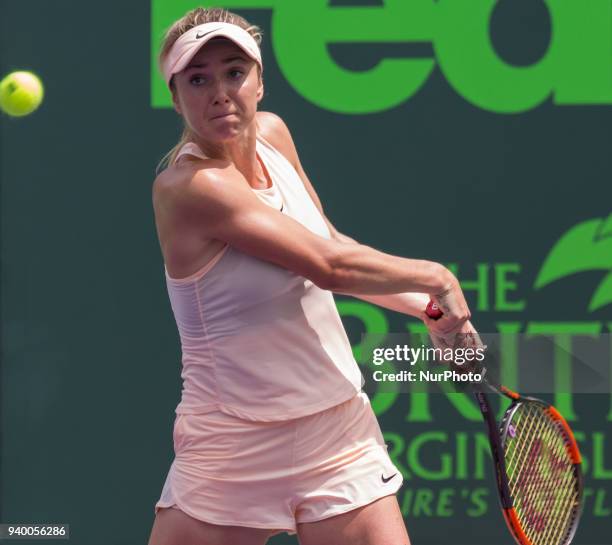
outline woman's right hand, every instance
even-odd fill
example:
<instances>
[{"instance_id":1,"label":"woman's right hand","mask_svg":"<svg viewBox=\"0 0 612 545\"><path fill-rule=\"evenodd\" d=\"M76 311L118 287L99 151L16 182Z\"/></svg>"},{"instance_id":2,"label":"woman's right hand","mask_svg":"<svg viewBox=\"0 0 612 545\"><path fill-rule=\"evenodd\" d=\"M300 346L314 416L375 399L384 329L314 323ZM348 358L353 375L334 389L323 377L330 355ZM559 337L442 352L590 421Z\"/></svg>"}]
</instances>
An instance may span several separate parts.
<instances>
[{"instance_id":1,"label":"woman's right hand","mask_svg":"<svg viewBox=\"0 0 612 545\"><path fill-rule=\"evenodd\" d=\"M433 319L429 317L423 308L422 318L431 333L443 338L449 346L454 346L454 338L456 334L461 332L466 322L471 318L471 314L458 280L448 269L445 269L444 280L443 280L445 287L442 291L436 294L431 294L431 300L436 304L443 314L439 319Z\"/></svg>"}]
</instances>

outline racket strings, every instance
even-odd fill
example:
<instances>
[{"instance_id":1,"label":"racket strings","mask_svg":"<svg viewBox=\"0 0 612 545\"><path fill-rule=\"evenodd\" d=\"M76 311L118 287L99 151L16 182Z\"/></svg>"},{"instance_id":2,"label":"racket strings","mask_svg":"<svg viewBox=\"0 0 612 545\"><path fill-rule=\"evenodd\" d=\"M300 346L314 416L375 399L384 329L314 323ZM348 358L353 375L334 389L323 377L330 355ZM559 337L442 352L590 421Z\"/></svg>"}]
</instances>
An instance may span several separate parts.
<instances>
[{"instance_id":1,"label":"racket strings","mask_svg":"<svg viewBox=\"0 0 612 545\"><path fill-rule=\"evenodd\" d=\"M573 484L574 478L572 464L566 461L561 480L555 481L552 477L548 482L548 496L543 507L543 511L552 513L542 537L542 543L559 542L560 544L570 528L572 517L572 500L574 496ZM565 445L555 445L557 451L555 455L560 458L564 453Z\"/></svg>"},{"instance_id":2,"label":"racket strings","mask_svg":"<svg viewBox=\"0 0 612 545\"><path fill-rule=\"evenodd\" d=\"M518 441L513 441L509 444L518 446L518 452L506 452L505 456L507 463L507 473L509 477L509 483L511 490L515 489L518 482L525 482L525 472L533 470L532 466L526 459L533 446L534 442L542 430L543 424L541 420L524 417L524 413L518 413L518 418L514 426L522 431L521 436ZM526 490L525 494L514 501L520 504L525 497L529 497L531 490ZM528 484L535 486L532 478ZM512 478L516 472L516 478Z\"/></svg>"},{"instance_id":3,"label":"racket strings","mask_svg":"<svg viewBox=\"0 0 612 545\"><path fill-rule=\"evenodd\" d=\"M575 479L572 465L563 474L563 478L556 484L552 481L554 489L551 494L551 497L544 508L552 511L553 516L549 526L545 530L542 541L545 543L555 542L564 543L571 529L574 517L575 509L578 505L578 493L575 484Z\"/></svg>"},{"instance_id":4,"label":"racket strings","mask_svg":"<svg viewBox=\"0 0 612 545\"><path fill-rule=\"evenodd\" d=\"M518 407L512 419L513 434L508 436L505 442L505 459L510 491L514 501L514 508L522 528L533 545L555 545L564 543L571 529L579 502L579 493L574 468L568 453L568 442L560 424L549 417L546 407L533 403L527 403Z\"/></svg>"},{"instance_id":5,"label":"racket strings","mask_svg":"<svg viewBox=\"0 0 612 545\"><path fill-rule=\"evenodd\" d=\"M544 422L525 416L522 420L522 430L529 440L523 442L517 441L513 443L521 446L515 457L515 465L510 467L510 474L513 478L510 483L511 490L515 499L515 510L520 519L527 519L522 522L529 537L533 539L533 534L542 530L542 524L546 523L540 515L544 497L551 492L545 488L543 471L538 462L542 445L539 439L544 427ZM519 424L517 420L517 429Z\"/></svg>"},{"instance_id":6,"label":"racket strings","mask_svg":"<svg viewBox=\"0 0 612 545\"><path fill-rule=\"evenodd\" d=\"M524 511L529 515L531 524L536 531L541 531L549 521L544 519L544 513L549 513L550 517L554 513L546 510L546 504L550 503L550 499L556 497L555 484L550 474L546 474L549 468L544 465L546 460L544 450L547 447L543 443L542 439L538 438L533 441L531 449L528 454L528 458L527 463L530 464L530 474L528 473L523 476L524 482L528 487L525 497L525 507ZM536 433L536 437L547 432L545 424L540 426ZM521 481L517 481L517 486L520 486Z\"/></svg>"},{"instance_id":7,"label":"racket strings","mask_svg":"<svg viewBox=\"0 0 612 545\"><path fill-rule=\"evenodd\" d=\"M571 464L565 463L563 457L565 450L564 443L558 440L551 450L551 442L546 440L547 435L556 431L551 429L552 423L546 418L542 418L543 423L537 427L534 434L536 439L532 441L526 462L529 466L516 483L518 489L527 486L519 503L518 510L525 520L528 535L534 543L560 543L560 538L564 537L568 517L564 516L572 513L567 508L567 503L571 496L566 493L572 477L572 473L562 470L567 468Z\"/></svg>"},{"instance_id":8,"label":"racket strings","mask_svg":"<svg viewBox=\"0 0 612 545\"><path fill-rule=\"evenodd\" d=\"M546 417L540 421L530 421L531 429L525 428L531 435L531 440L522 446L523 456L527 453L524 470L514 480L515 495L518 501L515 509L521 514L529 536L534 542L549 543L558 543L558 537L562 537L568 521L563 519L571 518L571 509L567 518L562 515L568 514L568 500L571 504L571 495L559 496L559 492L563 493L571 486L572 474L565 471L559 480L559 474L564 470L563 466L565 447L563 441L557 441L554 450L550 449L550 441L546 441L547 435L557 430L551 429L552 424ZM551 514L544 519L544 513ZM520 494L515 491L520 490Z\"/></svg>"},{"instance_id":9,"label":"racket strings","mask_svg":"<svg viewBox=\"0 0 612 545\"><path fill-rule=\"evenodd\" d=\"M557 435L554 445L554 455L556 461L563 460L562 478L556 482L552 478L550 482L554 489L544 509L552 512L553 516L552 524L546 530L543 537L543 544L555 539L560 543L565 543L570 532L579 504L579 492L576 480L573 464L567 453L568 445L560 423L555 421L549 424L554 427Z\"/></svg>"},{"instance_id":10,"label":"racket strings","mask_svg":"<svg viewBox=\"0 0 612 545\"><path fill-rule=\"evenodd\" d=\"M526 426L525 433L529 440L521 442L520 440L514 443L520 445L520 449L515 458L515 463L513 471L510 475L514 475L514 469L516 469L516 479L509 483L510 489L512 494L515 499L515 512L520 513L529 512L529 518L528 522L530 527L535 527L535 522L529 508L534 502L534 490L541 489L541 474L538 467L535 465L534 454L536 458L539 445L536 438L542 433L543 422L539 420L524 418L523 426ZM521 493L517 493L518 488L522 488Z\"/></svg>"}]
</instances>

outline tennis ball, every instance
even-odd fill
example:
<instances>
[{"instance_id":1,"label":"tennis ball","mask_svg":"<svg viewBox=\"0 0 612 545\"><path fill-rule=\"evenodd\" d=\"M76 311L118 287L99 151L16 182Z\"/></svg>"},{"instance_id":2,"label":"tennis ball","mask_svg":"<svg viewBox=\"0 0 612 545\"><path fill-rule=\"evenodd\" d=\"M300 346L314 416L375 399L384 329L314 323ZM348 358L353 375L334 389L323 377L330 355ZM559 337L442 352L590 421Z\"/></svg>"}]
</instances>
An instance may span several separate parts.
<instances>
[{"instance_id":1,"label":"tennis ball","mask_svg":"<svg viewBox=\"0 0 612 545\"><path fill-rule=\"evenodd\" d=\"M0 109L9 115L14 116L24 116L29 114L36 110L42 101L44 93L43 86L39 78L31 72L25 71L18 71L8 74L0 83Z\"/></svg>"}]
</instances>

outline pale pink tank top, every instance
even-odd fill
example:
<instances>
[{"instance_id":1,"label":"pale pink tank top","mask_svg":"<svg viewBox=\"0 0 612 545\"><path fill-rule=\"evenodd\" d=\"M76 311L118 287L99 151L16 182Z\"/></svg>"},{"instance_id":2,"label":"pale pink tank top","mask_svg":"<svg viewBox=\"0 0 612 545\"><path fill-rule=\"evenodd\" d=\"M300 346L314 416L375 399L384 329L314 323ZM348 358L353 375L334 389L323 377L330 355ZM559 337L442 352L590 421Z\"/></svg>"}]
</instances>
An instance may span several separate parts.
<instances>
[{"instance_id":1,"label":"pale pink tank top","mask_svg":"<svg viewBox=\"0 0 612 545\"><path fill-rule=\"evenodd\" d=\"M321 411L350 399L361 390L362 378L331 292L319 288L309 280L274 264L255 258L226 245L207 265L187 278L173 279L166 273L167 288L180 336L182 349L182 397L176 413L202 413L217 410L248 420L271 421L291 419ZM327 226L296 171L286 158L266 141L258 138L256 152L268 171L273 184L270 188L252 191L267 204L290 216L318 235L331 238ZM185 154L206 158L196 143L189 143L182 148L177 157Z\"/></svg>"}]
</instances>

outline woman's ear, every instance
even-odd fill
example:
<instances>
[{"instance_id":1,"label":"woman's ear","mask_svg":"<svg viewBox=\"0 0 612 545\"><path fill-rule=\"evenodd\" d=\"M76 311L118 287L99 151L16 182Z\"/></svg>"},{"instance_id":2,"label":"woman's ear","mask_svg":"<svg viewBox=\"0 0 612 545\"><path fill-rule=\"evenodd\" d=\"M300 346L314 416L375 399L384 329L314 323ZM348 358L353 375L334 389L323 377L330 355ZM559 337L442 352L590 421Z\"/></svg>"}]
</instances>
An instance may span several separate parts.
<instances>
[{"instance_id":1,"label":"woman's ear","mask_svg":"<svg viewBox=\"0 0 612 545\"><path fill-rule=\"evenodd\" d=\"M261 101L264 95L264 90L263 79L260 75L257 92L256 94L258 103Z\"/></svg>"},{"instance_id":2,"label":"woman's ear","mask_svg":"<svg viewBox=\"0 0 612 545\"><path fill-rule=\"evenodd\" d=\"M182 115L182 113L178 99L174 84L171 84L170 88L172 97L173 106L175 111L180 115Z\"/></svg>"}]
</instances>

